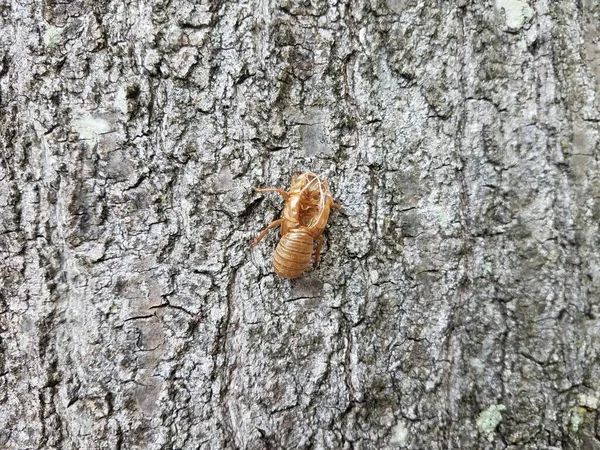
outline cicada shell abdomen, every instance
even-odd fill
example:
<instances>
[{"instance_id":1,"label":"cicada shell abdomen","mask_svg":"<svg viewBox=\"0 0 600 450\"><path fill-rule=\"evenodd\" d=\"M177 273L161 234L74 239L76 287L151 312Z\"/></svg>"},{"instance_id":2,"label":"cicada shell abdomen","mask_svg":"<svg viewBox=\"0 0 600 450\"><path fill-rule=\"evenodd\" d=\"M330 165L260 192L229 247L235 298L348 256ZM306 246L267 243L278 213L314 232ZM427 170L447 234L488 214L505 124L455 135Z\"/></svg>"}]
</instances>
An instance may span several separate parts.
<instances>
[{"instance_id":1,"label":"cicada shell abdomen","mask_svg":"<svg viewBox=\"0 0 600 450\"><path fill-rule=\"evenodd\" d=\"M273 265L276 273L283 278L293 279L298 277L310 266L313 252L314 239L305 228L298 228L290 230L287 234L282 236L275 250L273 260Z\"/></svg>"}]
</instances>

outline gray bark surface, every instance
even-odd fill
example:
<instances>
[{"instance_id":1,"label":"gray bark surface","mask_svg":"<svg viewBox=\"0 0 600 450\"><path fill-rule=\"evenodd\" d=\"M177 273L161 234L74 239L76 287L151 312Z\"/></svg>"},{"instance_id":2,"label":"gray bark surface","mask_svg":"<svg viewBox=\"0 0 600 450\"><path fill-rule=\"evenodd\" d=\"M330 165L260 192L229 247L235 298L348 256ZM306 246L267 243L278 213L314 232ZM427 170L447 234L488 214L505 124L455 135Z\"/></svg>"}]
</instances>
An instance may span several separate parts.
<instances>
[{"instance_id":1,"label":"gray bark surface","mask_svg":"<svg viewBox=\"0 0 600 450\"><path fill-rule=\"evenodd\" d=\"M0 0L0 449L600 449L600 6L597 1L503 0L488 1L336 0L216 0L210 1ZM288 187L293 173L309 169L326 177L343 209L332 215L320 266L297 281L282 280L274 274L270 260L278 237L274 231L251 252L247 243L282 211L279 196L253 194L251 186Z\"/></svg>"}]
</instances>

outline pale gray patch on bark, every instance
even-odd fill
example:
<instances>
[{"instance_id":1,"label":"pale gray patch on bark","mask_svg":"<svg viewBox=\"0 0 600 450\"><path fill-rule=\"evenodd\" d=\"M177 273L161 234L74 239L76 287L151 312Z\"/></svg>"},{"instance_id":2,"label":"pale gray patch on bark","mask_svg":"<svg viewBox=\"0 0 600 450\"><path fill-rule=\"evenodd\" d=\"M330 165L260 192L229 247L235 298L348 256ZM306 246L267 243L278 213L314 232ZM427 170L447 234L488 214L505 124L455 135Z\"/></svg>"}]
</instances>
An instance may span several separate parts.
<instances>
[{"instance_id":1,"label":"pale gray patch on bark","mask_svg":"<svg viewBox=\"0 0 600 450\"><path fill-rule=\"evenodd\" d=\"M0 0L0 447L12 449L475 449L600 448L600 168L600 5L594 0L575 2L542 0L417 2L410 0L215 1L157 0L146 2ZM343 209L333 214L320 266L292 283L275 277L271 263L277 232L250 252L248 242L281 212L281 198L252 193L251 186L287 187L295 171L311 170L326 177Z\"/></svg>"}]
</instances>

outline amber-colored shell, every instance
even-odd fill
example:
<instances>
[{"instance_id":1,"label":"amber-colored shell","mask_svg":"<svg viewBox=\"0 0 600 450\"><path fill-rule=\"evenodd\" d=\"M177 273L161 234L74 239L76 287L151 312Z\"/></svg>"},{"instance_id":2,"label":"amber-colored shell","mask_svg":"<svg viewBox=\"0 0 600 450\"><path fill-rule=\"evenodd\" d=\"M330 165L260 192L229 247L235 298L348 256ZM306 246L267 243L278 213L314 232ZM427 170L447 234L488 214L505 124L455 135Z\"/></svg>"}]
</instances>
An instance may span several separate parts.
<instances>
[{"instance_id":1,"label":"amber-colored shell","mask_svg":"<svg viewBox=\"0 0 600 450\"><path fill-rule=\"evenodd\" d=\"M335 203L326 181L311 172L295 174L289 192L278 188L253 188L258 192L275 192L280 194L286 201L281 219L272 222L250 243L250 247L257 245L267 234L270 229L280 226L281 238L274 253L273 263L276 274L284 278L291 279L299 277L311 264L312 256L314 251L314 265L317 265L323 242L322 235L327 224L331 208L337 208L341 206ZM316 249L313 247L316 241Z\"/></svg>"},{"instance_id":2,"label":"amber-colored shell","mask_svg":"<svg viewBox=\"0 0 600 450\"><path fill-rule=\"evenodd\" d=\"M273 260L273 265L276 273L283 278L292 279L299 277L310 265L312 257L314 240L305 227L294 229L291 230L281 238L275 250Z\"/></svg>"}]
</instances>

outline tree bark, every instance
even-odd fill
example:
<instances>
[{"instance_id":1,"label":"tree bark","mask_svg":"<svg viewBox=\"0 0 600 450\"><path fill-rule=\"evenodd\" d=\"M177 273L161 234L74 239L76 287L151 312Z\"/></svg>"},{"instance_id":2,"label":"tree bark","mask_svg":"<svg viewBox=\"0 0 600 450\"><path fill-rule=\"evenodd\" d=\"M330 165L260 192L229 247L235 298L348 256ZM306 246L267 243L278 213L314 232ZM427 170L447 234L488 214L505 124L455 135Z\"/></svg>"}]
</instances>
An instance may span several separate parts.
<instances>
[{"instance_id":1,"label":"tree bark","mask_svg":"<svg viewBox=\"0 0 600 450\"><path fill-rule=\"evenodd\" d=\"M488 1L344 0L188 0L114 1L0 0L0 449L600 449L600 5L597 1L503 0ZM273 232L251 252L247 243L282 211L280 197L253 193L251 186L288 188L293 172L309 170L326 177L343 209L332 215L320 266L294 282L277 278L270 262L278 234Z\"/></svg>"}]
</instances>

